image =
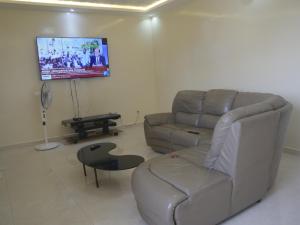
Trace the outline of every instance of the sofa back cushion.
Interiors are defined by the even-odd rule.
[[[183,91],[179,91],[176,96],[173,102],[172,111],[174,113],[180,112],[196,114],[200,114],[202,111],[202,103],[205,96],[205,92],[203,91],[199,91],[185,90]]]
[[[200,115],[202,111],[202,103],[205,96],[205,92],[201,91],[183,90],[185,91],[179,91],[176,96],[173,102],[172,111],[175,115],[175,122],[180,124],[184,124],[192,126],[197,126],[199,122]]]
[[[250,105],[266,101],[278,96],[272,94],[264,93],[238,92],[233,90],[216,89],[205,92],[201,91],[187,90],[179,91],[176,96],[173,102],[172,111],[175,116],[175,122],[180,124],[184,124],[198,127],[202,128],[206,128],[213,129],[216,125],[221,117],[225,114],[231,110]]]
[[[211,90],[206,93],[205,98],[203,102],[203,112],[199,120],[199,124],[198,125],[199,127],[208,128],[214,128],[221,116],[231,110],[233,102],[237,93],[236,91],[230,90],[226,90],[218,89],[216,90]]]
[[[214,131],[211,148],[207,155],[205,162],[205,166],[208,168],[215,169],[216,164],[222,164],[223,158],[219,156],[225,155],[227,156],[227,160],[231,161],[229,155],[231,154],[224,149],[225,143],[232,125],[237,121],[246,118],[251,117],[282,108],[286,105],[286,101],[282,97],[278,96],[273,96],[262,102],[235,109],[227,113],[221,117],[216,126]],[[228,168],[224,168],[222,172],[231,175]]]
[[[214,128],[219,120],[220,118],[220,116],[213,115],[207,114],[201,114],[199,120],[198,127],[203,128],[214,129]]]
[[[231,110],[233,102],[237,93],[237,91],[231,90],[223,90],[220,89],[216,90],[211,90],[206,93],[204,102],[203,107],[203,109],[204,113],[213,115],[220,116],[226,113]]]
[[[243,92],[239,92],[236,96],[234,101],[233,104],[232,109],[234,109],[245,106],[250,105],[257,103],[262,102],[267,99],[275,95],[271,94],[265,93],[259,93]]]
[[[281,153],[284,145],[286,133],[288,126],[288,125],[292,110],[292,105],[289,103],[287,103],[284,107],[279,110],[280,114],[280,117],[276,141],[275,151],[273,157],[271,169],[270,183],[270,187],[272,186],[275,180],[277,173],[279,165],[279,162],[281,157]]]

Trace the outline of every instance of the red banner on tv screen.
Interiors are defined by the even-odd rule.
[[[54,80],[61,79],[85,78],[100,77],[106,77],[110,75],[110,71],[108,67],[107,67],[101,66],[103,67],[92,67],[88,68],[64,69],[56,69],[42,70],[42,80],[47,80],[56,79]]]

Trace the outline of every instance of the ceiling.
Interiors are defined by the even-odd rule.
[[[175,0],[0,0],[0,3],[12,4],[25,5],[50,6],[62,7],[67,8],[75,8],[96,9],[114,10],[121,11],[142,12],[146,12],[164,5]]]
[[[155,0],[77,0],[80,2],[89,2],[102,3],[109,4],[124,5],[141,6],[146,6],[151,4],[157,1]],[[73,1],[71,0],[66,0],[69,1]]]

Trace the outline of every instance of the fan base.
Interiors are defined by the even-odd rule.
[[[56,142],[48,142],[50,143],[46,143],[35,146],[35,149],[39,151],[44,151],[53,149],[58,147],[62,145],[61,144]]]

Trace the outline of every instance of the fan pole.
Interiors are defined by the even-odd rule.
[[[43,151],[53,149],[58,147],[62,144],[55,142],[48,142],[47,122],[47,110],[49,106],[51,103],[52,98],[50,86],[45,82],[44,82],[41,89],[41,116],[43,129],[44,135],[44,143],[36,146],[35,147],[36,150]]]
[[[42,123],[44,132],[44,136],[45,144],[48,145],[48,135],[47,130],[46,119],[47,121],[46,114],[46,110],[44,109],[42,109]]]

